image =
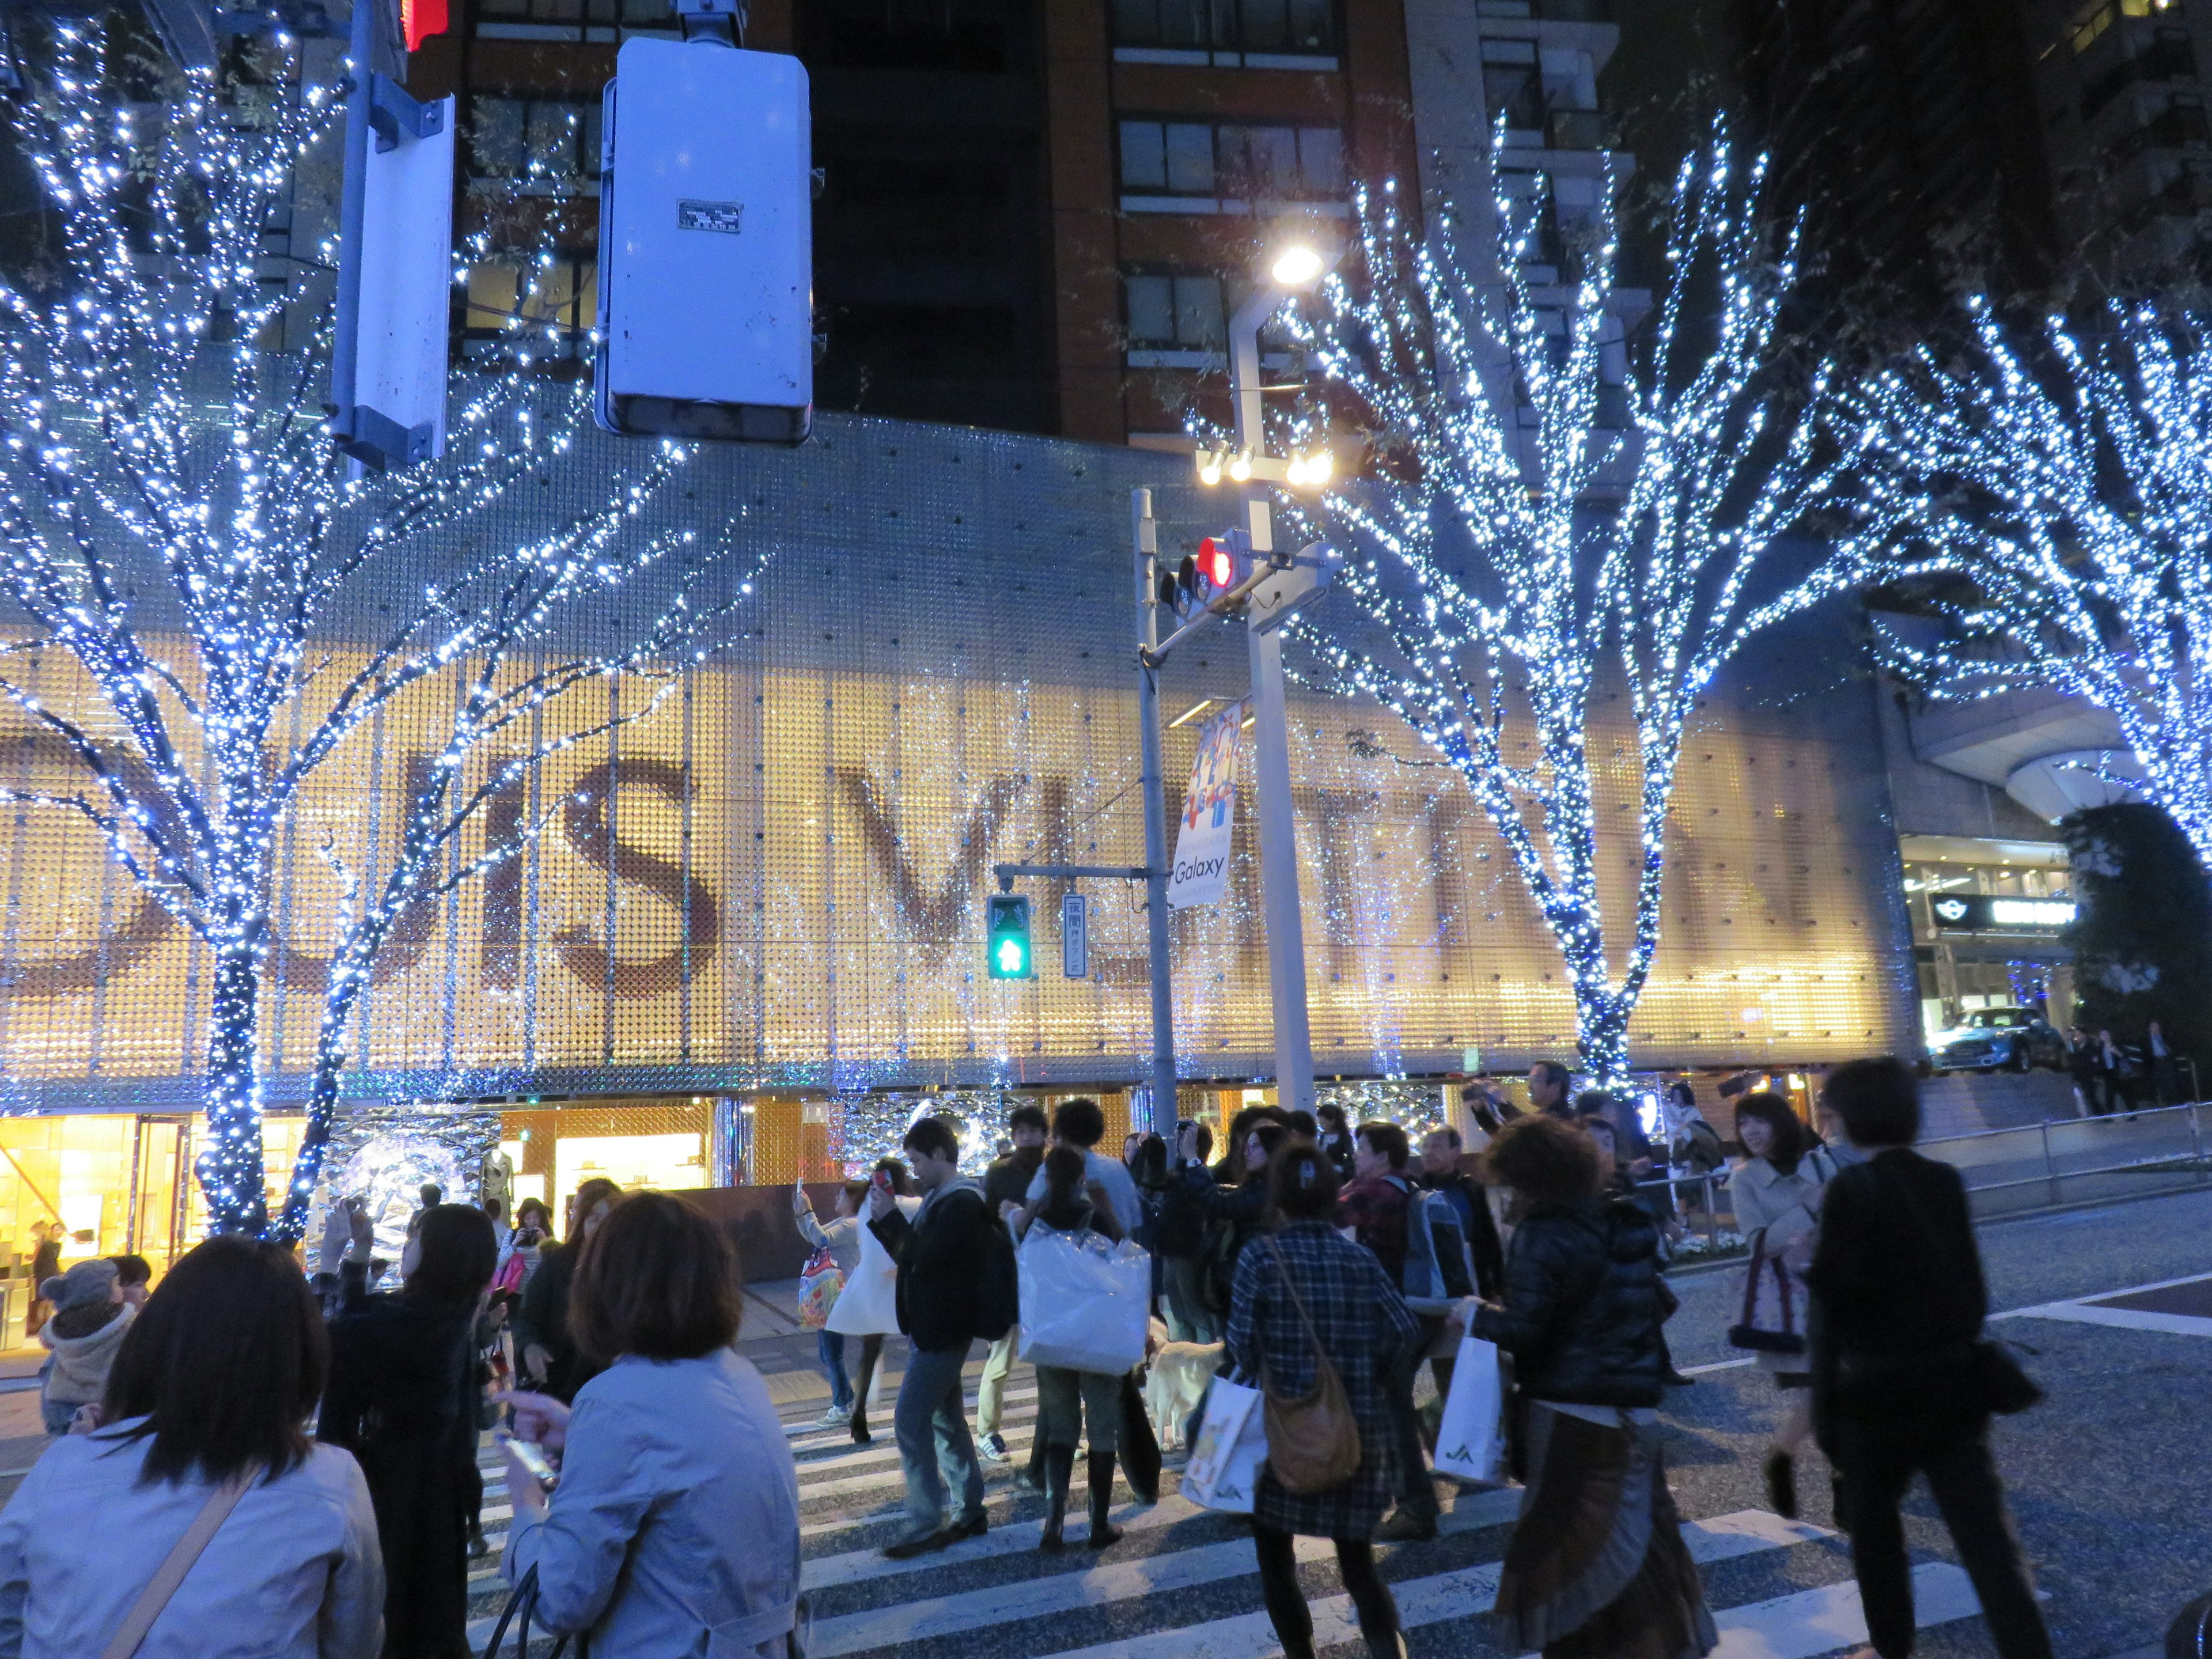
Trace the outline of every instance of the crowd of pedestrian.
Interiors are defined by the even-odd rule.
[[[1249,1497],[1255,1565],[1278,1642],[1295,1659],[1316,1651],[1295,1540],[1328,1540],[1368,1653],[1403,1659],[1401,1622],[1376,1547],[1436,1535],[1435,1424],[1415,1404],[1425,1362],[1439,1403],[1454,1396],[1463,1337],[1510,1381],[1501,1427],[1522,1493],[1490,1616],[1500,1646],[1555,1659],[1672,1659],[1712,1651],[1718,1638],[1669,1489],[1661,1408],[1670,1384],[1668,1170],[1717,1171],[1719,1139],[1688,1098],[1653,1121],[1547,1065],[1531,1074],[1528,1110],[1481,1084],[1467,1091],[1467,1125],[1428,1127],[1417,1149],[1399,1124],[1249,1106],[1231,1121],[1217,1162],[1200,1124],[1099,1153],[1107,1121],[1095,1100],[1021,1109],[981,1182],[967,1178],[956,1126],[923,1115],[867,1179],[842,1184],[824,1221],[799,1188],[793,1220],[841,1280],[818,1350],[833,1395],[823,1423],[862,1438],[887,1337],[908,1343],[891,1417],[906,1491],[906,1524],[884,1553],[910,1559],[986,1532],[985,1467],[1004,1461],[1004,1382],[1024,1342],[1021,1283],[1048,1255],[1109,1264],[1152,1324],[1263,1399],[1267,1451]],[[236,1652],[344,1659],[461,1659],[487,1428],[508,1436],[507,1575],[553,1631],[588,1632],[596,1653],[783,1655],[799,1613],[798,1489],[789,1444],[760,1375],[735,1351],[742,1283],[728,1237],[684,1200],[591,1181],[578,1188],[558,1241],[542,1204],[449,1203],[426,1189],[398,1263],[382,1262],[365,1206],[337,1203],[314,1276],[276,1246],[217,1237],[181,1259],[153,1292],[136,1257],[82,1261],[46,1282],[45,1419],[58,1440],[0,1516],[0,1654],[186,1656],[221,1627]],[[1753,1352],[1781,1395],[1765,1471],[1774,1510],[1796,1513],[1798,1466],[1815,1444],[1829,1462],[1877,1659],[1911,1652],[1915,1614],[1898,1504],[1915,1474],[1926,1477],[2005,1659],[2046,1659],[2051,1642],[2008,1523],[1986,1434],[1990,1415],[2032,1403],[2034,1388],[1982,1333],[1988,1297],[1960,1177],[1917,1153],[1917,1083],[1896,1060],[1867,1060],[1830,1074],[1812,1127],[1782,1096],[1751,1093],[1735,1104],[1741,1161],[1723,1176],[1748,1249],[1736,1343]],[[1105,1342],[1036,1360],[1038,1548],[1065,1549],[1082,1458],[1090,1552],[1113,1549],[1117,1480],[1140,1503],[1156,1501],[1159,1450],[1130,1359]],[[987,1344],[975,1431],[963,1407],[963,1367]],[[1105,1326],[1128,1309],[1076,1307]]]

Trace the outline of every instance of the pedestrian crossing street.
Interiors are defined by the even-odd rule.
[[[1240,1521],[1204,1510],[1176,1493],[1174,1468],[1163,1472],[1161,1501],[1149,1509],[1124,1502],[1114,1513],[1126,1536],[1108,1552],[1087,1551],[1085,1460],[1077,1459],[1064,1554],[1049,1556],[1035,1548],[1042,1499],[1014,1492],[1010,1476],[1024,1462],[1036,1414],[1036,1387],[1018,1370],[1007,1390],[1005,1431],[1012,1462],[987,1471],[990,1532],[908,1562],[885,1559],[881,1547],[904,1530],[902,1478],[890,1435],[888,1382],[869,1447],[806,1422],[786,1424],[799,1474],[804,1586],[813,1613],[809,1651],[820,1659],[898,1654],[903,1659],[1269,1659],[1281,1652],[1262,1606],[1249,1531]],[[1866,1639],[1844,1541],[1827,1529],[1754,1510],[1688,1519],[1685,1539],[1705,1577],[1726,1659],[1819,1659]],[[1448,1498],[1437,1540],[1378,1548],[1414,1653],[1516,1659],[1488,1642],[1486,1623],[1519,1492],[1470,1489]],[[510,1517],[501,1460],[487,1444],[483,1520],[491,1556],[471,1563],[471,1650],[481,1654],[507,1595],[496,1565]],[[1297,1547],[1320,1649],[1360,1642],[1349,1598],[1339,1593],[1330,1545],[1301,1538]],[[1963,1571],[1945,1563],[1915,1568],[1916,1608],[1923,1627],[1975,1615],[1978,1608]]]

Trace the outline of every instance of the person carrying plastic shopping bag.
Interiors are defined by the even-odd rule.
[[[1313,1620],[1297,1580],[1294,1536],[1331,1538],[1368,1652],[1376,1659],[1401,1659],[1405,1650],[1395,1601],[1376,1570],[1372,1540],[1396,1486],[1396,1437],[1386,1392],[1386,1377],[1419,1340],[1419,1325],[1371,1252],[1341,1237],[1331,1223],[1339,1193],[1335,1167],[1311,1141],[1293,1139],[1271,1157],[1267,1179],[1274,1229],[1256,1236],[1237,1259],[1228,1330],[1228,1350],[1240,1372],[1263,1383],[1269,1453],[1253,1498],[1253,1529],[1265,1604],[1287,1659],[1313,1659]],[[1312,1455],[1330,1442],[1353,1467],[1327,1485],[1310,1485]]]
[[[1086,1543],[1094,1551],[1105,1549],[1122,1535],[1109,1521],[1118,1443],[1121,1387],[1128,1366],[1115,1370],[1079,1370],[1037,1360],[1038,1437],[1044,1447],[1048,1510],[1038,1543],[1041,1550],[1060,1550],[1077,1443],[1088,1427],[1090,1519]],[[1054,1146],[1043,1159],[1044,1193],[1020,1208],[1010,1205],[1008,1219],[1023,1252],[1025,1280],[1035,1253],[1050,1248],[1054,1236],[1077,1240],[1091,1233],[1118,1243],[1126,1237],[1099,1188],[1088,1181],[1085,1154],[1072,1146]]]

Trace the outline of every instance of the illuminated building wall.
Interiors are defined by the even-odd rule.
[[[1141,862],[1127,530],[1129,486],[1155,484],[1167,545],[1224,512],[1161,457],[941,428],[824,419],[825,441],[792,455],[713,454],[672,514],[737,525],[741,544],[775,550],[760,600],[724,657],[691,672],[650,721],[560,757],[495,821],[551,810],[555,825],[532,854],[419,917],[394,944],[356,1024],[351,1099],[448,1099],[523,1095],[667,1096],[902,1085],[1115,1084],[1140,1077],[1149,1039],[1141,917],[1133,890],[1095,883],[1091,977],[1058,976],[1057,888],[1036,886],[1040,979],[995,984],[982,975],[981,899],[995,861]],[[1641,1062],[1822,1062],[1911,1042],[1910,962],[1872,702],[1847,641],[1814,626],[1754,649],[1689,745],[1673,829],[1665,943],[1635,1031]],[[1457,1070],[1470,1047],[1499,1066],[1569,1052],[1572,1009],[1555,953],[1480,812],[1451,774],[1354,756],[1347,735],[1375,729],[1398,756],[1420,758],[1405,730],[1368,707],[1295,698],[1293,751],[1317,1069],[1326,1077]],[[0,1058],[16,1110],[188,1111],[205,1036],[206,956],[112,866],[82,823],[22,809],[0,822]],[[442,720],[436,690],[396,711],[317,784],[285,836],[276,900],[280,966],[264,1027],[276,1103],[299,1097],[338,886],[325,855],[371,872],[394,833],[395,795]],[[1271,1070],[1265,947],[1248,818],[1230,903],[1176,921],[1176,1016],[1186,1073],[1226,1082]],[[1182,654],[1169,674],[1168,713],[1246,690],[1243,641],[1226,629]],[[72,763],[0,717],[0,769],[12,783],[65,784]],[[51,656],[35,671],[43,699],[81,708],[82,684]],[[1632,745],[1624,718],[1607,781],[1626,836]],[[1195,721],[1168,734],[1173,792],[1189,764]],[[631,686],[598,691],[560,716],[584,726]],[[1633,845],[1622,843],[1614,908],[1627,910]]]

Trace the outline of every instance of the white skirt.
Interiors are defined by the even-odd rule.
[[[858,1266],[847,1277],[828,1317],[825,1328],[830,1333],[849,1336],[888,1335],[899,1334],[896,1304],[896,1267],[867,1224],[864,1206]],[[900,1198],[894,1201],[910,1221],[921,1206],[919,1198]]]

